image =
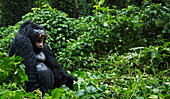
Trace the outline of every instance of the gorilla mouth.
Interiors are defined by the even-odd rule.
[[[37,47],[42,48],[43,48],[44,44],[45,43],[43,43],[46,36],[44,33],[39,34],[39,36],[36,40],[36,43]]]

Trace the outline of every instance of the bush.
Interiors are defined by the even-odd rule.
[[[92,0],[63,0],[65,1],[61,0],[56,1],[58,2],[51,0],[48,1],[49,3],[52,7],[58,9],[56,10],[60,10],[68,14],[70,16],[68,17],[77,18],[80,16],[87,16],[93,13],[91,12],[93,8],[93,5],[96,3]]]
[[[144,5],[140,8],[135,6],[129,6],[121,10],[115,8],[111,9],[107,7],[101,7],[101,5],[95,5],[96,10],[93,11],[95,15],[93,16],[80,17],[77,19],[69,18],[66,13],[51,8],[49,5],[45,4],[40,8],[33,8],[31,12],[26,14],[21,21],[14,26],[10,26],[7,28],[2,27],[0,30],[0,66],[0,80],[4,83],[0,83],[0,95],[2,99],[9,98],[42,98],[41,92],[37,90],[32,93],[26,93],[24,89],[24,81],[28,79],[24,73],[24,66],[20,64],[22,60],[17,57],[8,57],[7,53],[11,42],[18,30],[20,25],[27,20],[31,20],[43,26],[47,32],[48,37],[47,42],[50,46],[55,54],[58,61],[63,65],[66,70],[75,71],[71,74],[78,77],[78,82],[73,83],[75,90],[70,90],[65,86],[52,90],[45,94],[44,98],[117,98],[168,98],[169,94],[168,90],[169,86],[169,68],[170,52],[169,48],[170,42],[168,38],[169,34],[168,21],[169,14],[168,3],[165,7],[158,4]]]
[[[22,63],[21,65],[22,58],[17,56],[18,57],[12,56],[14,57],[7,57],[7,53],[3,52],[5,53],[0,52],[0,67],[1,65],[0,70],[0,95],[1,99],[6,99],[8,97],[13,98],[11,97],[16,98],[21,98],[20,94],[24,94],[23,89],[24,87],[25,89],[24,81],[28,80],[26,73],[25,75],[25,71],[24,69],[25,67]]]
[[[148,47],[151,45],[162,45],[165,41],[169,41],[168,36],[169,27],[168,19],[169,15],[167,12],[170,10],[166,6],[162,6],[158,4],[146,5],[146,7],[141,8],[134,6],[130,6],[121,10],[115,9],[117,8],[111,9],[107,7],[100,7],[100,5],[93,6],[97,9],[94,10],[95,16],[81,17],[77,19],[69,18],[67,14],[63,12],[51,8],[49,5],[45,4],[40,8],[32,8],[33,12],[31,12],[23,16],[23,20],[14,27],[10,27],[4,31],[4,35],[9,34],[7,39],[14,36],[20,24],[26,20],[31,20],[37,23],[42,25],[47,31],[48,37],[47,41],[50,46],[55,54],[60,63],[63,63],[64,67],[71,70],[82,67],[90,68],[94,67],[95,68],[101,68],[101,66],[96,66],[97,62],[103,55],[107,55],[111,51],[112,53],[117,52],[121,54],[128,52],[130,48],[142,46],[144,47]],[[7,40],[2,39],[1,41],[9,45],[1,44],[2,48],[8,49],[11,39]],[[14,32],[14,35],[10,36],[9,32]]]
[[[34,0],[26,0],[28,1],[22,0],[14,0],[16,1],[10,0],[1,0],[0,3],[1,16],[0,21],[0,27],[2,26],[15,25],[18,21],[22,19],[22,16],[29,12],[30,10],[31,12],[31,8],[35,6],[34,2],[36,1]]]

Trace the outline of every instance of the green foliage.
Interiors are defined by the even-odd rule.
[[[112,10],[107,7],[101,7],[104,0],[101,0],[98,4],[94,6],[95,10],[93,10],[94,16],[79,17],[78,19],[69,18],[67,14],[58,10],[52,8],[47,4],[42,4],[43,6],[39,8],[33,8],[31,12],[26,14],[21,21],[14,26],[10,26],[7,28],[1,27],[0,32],[0,97],[3,99],[9,98],[16,99],[33,98],[37,99],[42,98],[42,94],[38,89],[33,92],[26,93],[24,83],[28,79],[24,72],[24,67],[21,63],[22,59],[18,57],[8,57],[9,46],[17,32],[21,24],[27,20],[31,20],[43,26],[48,34],[47,42],[55,54],[57,59],[63,66],[67,70],[73,71],[68,73],[78,77],[78,81],[74,83],[74,90],[70,90],[64,84],[61,88],[57,88],[46,93],[43,98],[48,99],[58,98],[65,99],[99,98],[114,98],[118,99],[131,98],[143,99],[148,98],[162,98],[164,99],[169,98],[169,89],[170,85],[169,82],[170,78],[169,69],[170,52],[169,29],[169,4],[165,4],[165,6],[158,4],[145,4],[140,7],[130,5],[126,8],[119,10],[114,5]]]
[[[1,55],[0,54],[1,61],[0,59],[1,63],[0,65],[1,65],[0,71],[1,70],[0,74],[1,74],[0,76],[1,80],[0,82],[4,82],[8,83],[7,82],[9,83],[14,82],[18,84],[22,83],[26,80],[26,76],[24,70],[24,65],[17,65],[21,63],[20,60],[21,62],[21,57],[20,59],[17,55],[16,59],[15,57],[4,57],[2,53],[0,53]],[[14,62],[14,61],[18,61],[19,62]]]
[[[1,99],[6,99],[8,97],[14,98],[18,98],[22,97],[19,95],[24,93],[21,89],[23,85],[24,87],[24,81],[26,81],[28,79],[24,69],[25,67],[22,63],[21,65],[22,58],[17,56],[18,57],[12,56],[14,57],[7,57],[5,52],[4,54],[0,52],[0,67],[1,65],[0,70],[0,93]]]
[[[15,34],[16,34],[19,27],[20,26],[14,26],[16,27],[10,26],[8,28],[4,27],[1,27],[0,32],[0,52],[4,52],[8,53],[9,48],[11,43],[14,38]]]
[[[137,65],[142,66],[139,68],[143,69],[142,68],[147,71],[150,71],[147,69],[151,69],[151,70],[154,74],[155,72],[157,73],[161,70],[165,70],[169,69],[168,64],[169,66],[170,52],[170,48],[169,50],[170,45],[169,47],[170,42],[168,42],[163,45],[164,46],[154,47],[152,46],[148,48],[143,48],[145,49],[138,54],[141,54],[139,61],[139,64]],[[143,66],[145,67],[142,67]]]
[[[65,1],[61,0],[57,0],[57,2],[53,0],[47,0],[52,7],[58,9],[56,10],[60,10],[67,13],[70,17],[72,17],[76,18],[80,16],[86,16],[91,14],[91,10],[92,10],[94,4],[95,4],[94,0],[63,0]]]
[[[16,1],[10,0],[1,0],[0,3],[0,8],[1,12],[0,17],[1,15],[0,20],[0,26],[4,26],[13,25],[19,21],[23,15],[29,12],[34,5],[35,0],[26,0],[28,1],[22,0],[14,0]]]
[[[67,13],[69,14],[69,16],[77,18],[77,17],[82,16],[90,15],[92,9],[94,4],[94,2],[90,0],[77,0],[77,2],[74,0],[56,0],[58,1],[50,0],[26,0],[28,1],[22,0],[14,0],[16,1],[8,0],[1,0],[0,3],[0,26],[5,26],[12,25],[16,24],[20,19],[21,21],[21,17],[30,11],[31,11],[31,8],[37,6],[41,6],[42,4],[40,3],[45,2],[46,2],[50,4],[53,8],[57,8],[57,9]]]
[[[114,45],[120,52],[127,52],[129,48],[131,48],[137,46],[147,46],[151,44],[154,45],[158,44],[158,45],[165,41],[165,39],[168,40],[167,35],[169,35],[169,28],[166,28],[170,25],[169,24],[168,20],[169,14],[165,12],[169,12],[169,8],[168,10],[167,7],[163,7],[157,4],[153,4],[143,8],[141,8],[133,6],[128,6],[128,8],[125,8],[121,10],[111,9],[106,8],[102,7],[98,9],[96,9],[102,11],[102,13],[99,13],[99,11],[95,11],[96,15],[96,21],[99,23],[95,24],[95,25],[98,30],[97,33],[98,39],[102,39],[99,42],[100,48],[98,48],[100,52],[100,50],[109,50],[114,48],[110,45]],[[157,24],[159,20],[162,20],[162,25]],[[155,11],[159,11],[161,13],[155,13],[155,15],[153,15],[154,10]],[[109,13],[107,14],[102,14],[104,13]],[[94,44],[97,45],[99,44]]]

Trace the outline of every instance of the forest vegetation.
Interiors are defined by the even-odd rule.
[[[170,4],[169,0],[58,0],[58,2],[55,0],[1,0],[0,3],[0,76],[0,99],[22,99],[26,98],[45,99],[122,99],[169,99],[170,97],[170,49]],[[73,75],[78,78],[78,82],[74,82],[74,90],[70,90],[64,84],[61,88],[57,88],[53,90],[49,90],[43,97],[42,94],[38,89],[33,92],[25,92],[25,83],[23,83],[29,79],[25,73],[25,67],[22,63],[23,58],[16,56],[10,57],[8,56],[10,45],[17,33],[21,24],[27,20],[31,20],[39,24],[45,28],[47,35],[47,39],[46,41],[55,55],[57,60],[70,75]]]

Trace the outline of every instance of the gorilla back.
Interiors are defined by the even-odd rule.
[[[73,89],[73,81],[77,81],[77,79],[71,75],[68,75],[68,73],[62,69],[61,65],[59,64],[55,58],[55,57],[51,50],[45,42],[47,34],[46,33],[43,27],[29,20],[29,21],[24,22],[20,27],[19,31],[17,35],[13,41],[10,47],[9,57],[10,56],[12,56],[16,54],[16,56],[20,56],[24,59],[23,62],[26,67],[25,71],[28,76],[28,80],[26,83],[26,91],[32,91],[36,89],[40,88],[43,94],[49,89],[53,89],[54,88],[59,87],[64,84],[70,88],[71,89]]]

